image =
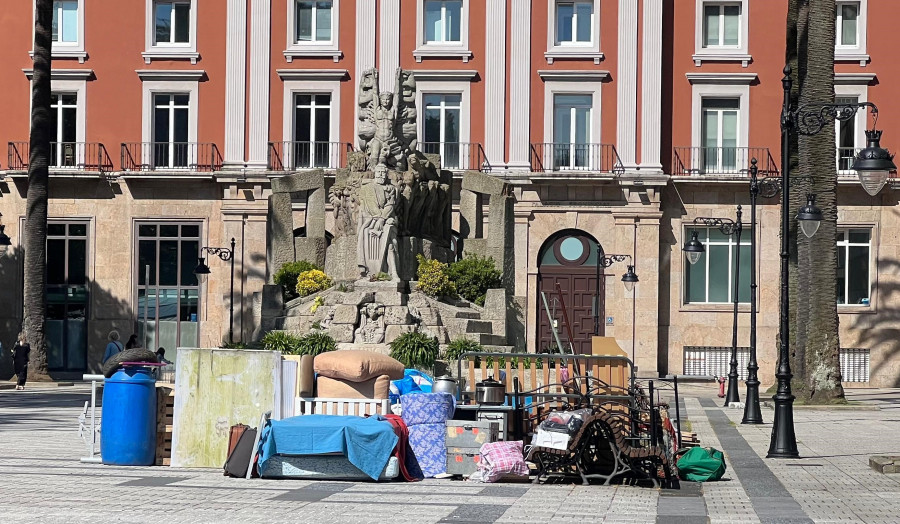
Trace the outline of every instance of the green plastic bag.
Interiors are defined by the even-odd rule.
[[[723,453],[713,448],[694,447],[689,450],[678,460],[677,465],[680,479],[698,482],[714,481],[721,479],[726,470],[726,466]]]

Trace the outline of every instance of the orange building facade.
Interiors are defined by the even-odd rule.
[[[748,166],[757,157],[762,175],[778,174],[786,1],[730,0],[66,0],[55,2],[53,66],[54,116],[48,249],[48,329],[53,370],[76,373],[97,369],[109,329],[138,334],[147,347],[212,346],[230,338],[247,341],[258,335],[259,292],[266,281],[266,204],[272,178],[318,166],[333,175],[356,145],[357,85],[363,72],[377,67],[382,91],[392,91],[397,67],[416,72],[420,149],[442,155],[443,166],[459,174],[473,169],[506,179],[514,193],[515,298],[522,312],[511,343],[530,352],[553,349],[552,326],[564,330],[562,308],[566,307],[577,349],[595,332],[615,337],[637,363],[640,374],[723,375],[731,342],[733,267],[740,263],[739,357],[744,364],[749,333],[749,232],[740,243],[706,229],[697,230],[708,252],[698,265],[689,266],[680,252],[697,216],[733,217],[738,203],[749,221]],[[890,300],[900,243],[889,234],[900,218],[893,181],[874,198],[863,192],[849,168],[872,120],[861,112],[835,130],[839,176],[839,308],[845,384],[895,386],[900,379],[895,332],[900,326]],[[14,248],[0,263],[0,341],[11,341],[21,322],[22,236],[26,196],[33,14],[29,2],[15,2],[0,15],[1,142],[9,144],[6,157],[0,157],[0,212]],[[900,80],[900,69],[892,66],[889,25],[896,8],[891,0],[838,1],[834,92],[839,101],[877,103],[886,148],[900,135],[900,104],[888,91]],[[760,379],[772,383],[776,356],[779,214],[777,199],[761,199],[755,234],[758,242]],[[631,292],[620,283],[626,263],[613,264],[596,278],[597,251],[631,256],[640,281]],[[209,256],[204,247],[228,247],[235,238],[234,264]],[[202,255],[213,272],[199,283],[191,271]],[[234,278],[234,314],[228,317]]]

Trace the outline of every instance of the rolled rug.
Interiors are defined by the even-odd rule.
[[[445,440],[446,428],[445,423],[420,424],[408,426],[409,436],[409,443],[415,455],[424,477],[433,477],[439,474],[446,473],[446,447]]]
[[[454,397],[447,393],[421,393],[417,394],[402,395],[400,399],[402,407],[402,417],[407,426],[411,428],[421,424],[443,424],[454,415],[456,405]]]

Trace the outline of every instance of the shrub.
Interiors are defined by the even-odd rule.
[[[379,272],[370,279],[373,281],[390,281],[392,277],[391,276],[390,274],[383,272]]]
[[[441,297],[456,298],[457,294],[456,288],[454,284],[450,279],[448,275],[448,265],[435,260],[426,259],[423,255],[417,255],[417,260],[418,264],[417,273],[418,282],[417,289],[429,296],[437,298]]]
[[[274,276],[274,283],[282,286],[283,292],[287,299],[292,299],[297,297],[296,290],[298,276],[305,271],[316,270],[323,270],[323,268],[304,260],[299,261],[284,263]]]
[[[480,343],[466,338],[457,338],[448,345],[445,351],[444,358],[448,360],[458,360],[463,353],[470,352],[483,352],[484,348]]]
[[[418,332],[409,332],[401,335],[390,343],[390,356],[404,364],[405,367],[425,370],[429,370],[433,369],[434,363],[438,356],[439,346],[437,339]]]
[[[296,285],[296,292],[300,297],[304,297],[331,287],[332,283],[331,279],[322,271],[314,268],[313,270],[305,271],[299,274]]]
[[[454,263],[449,266],[448,276],[455,286],[458,292],[463,298],[480,306],[484,305],[487,289],[501,288],[502,284],[500,271],[496,269],[493,258],[468,253],[465,258]]]
[[[297,348],[297,355],[310,355],[315,356],[322,353],[337,350],[335,340],[329,334],[321,331],[314,331],[299,338]]]
[[[301,337],[294,333],[283,331],[268,331],[261,340],[262,349],[273,351],[278,351],[284,354],[295,354],[299,346]]]

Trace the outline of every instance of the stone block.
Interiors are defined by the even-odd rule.
[[[328,276],[337,281],[347,281],[359,278],[359,272],[356,264],[357,258],[357,237],[355,233],[343,236],[334,239],[328,248],[325,263],[325,271]]]
[[[352,342],[354,334],[354,325],[350,324],[331,324],[328,329],[328,334],[337,342]]]
[[[333,305],[349,305],[358,306],[374,302],[375,298],[375,292],[359,291],[346,292],[348,293],[335,292],[331,293],[326,299],[326,304]]]
[[[434,164],[437,171],[440,172],[442,165],[441,161],[442,161],[440,154],[432,153],[423,153],[424,157],[429,161]]]
[[[410,324],[413,322],[407,306],[385,306],[384,316],[385,324],[390,325],[397,325]]]
[[[293,227],[293,217],[291,205],[291,198],[289,194],[272,194],[268,199],[267,236],[267,281],[271,282],[274,274],[284,263],[295,261]]]
[[[423,325],[432,326],[437,326],[441,325],[441,319],[440,312],[437,310],[427,306],[417,308],[418,315]],[[411,299],[409,303],[413,303]]]
[[[406,289],[406,283],[401,281],[371,281],[367,279],[361,279],[354,282],[354,290],[361,291],[370,291],[374,292],[389,291],[395,291],[404,292]]]
[[[389,343],[397,339],[402,334],[416,331],[416,327],[412,325],[387,325],[385,331],[385,343]]]
[[[359,311],[357,305],[343,304],[335,306],[334,316],[331,322],[333,325],[340,324],[347,324],[354,325],[358,322],[359,316]]]
[[[407,306],[408,294],[394,291],[379,291],[375,293],[375,302],[388,306]]]
[[[306,218],[306,236],[312,238],[321,238],[324,240],[326,230],[325,221],[325,210],[326,194],[324,185],[308,193],[307,199]],[[324,254],[322,258],[324,264]]]
[[[294,193],[319,189],[324,189],[324,170],[320,169],[296,173],[272,179],[271,185],[273,193]]]
[[[508,193],[507,183],[500,178],[475,171],[466,171],[463,176],[462,185],[462,189],[477,193],[493,195],[500,195]]]
[[[280,314],[284,307],[283,299],[282,286],[275,284],[264,284],[262,289],[261,304],[261,312],[263,316],[270,316],[274,314]]]
[[[351,172],[365,172],[367,168],[367,158],[365,153],[361,151],[352,151],[347,154],[347,166]]]
[[[428,336],[436,338],[440,344],[448,344],[451,340],[447,328],[442,326],[427,326],[419,329],[419,331],[427,335]]]
[[[324,266],[326,255],[326,241],[323,235],[319,237],[294,237],[294,248],[296,260],[305,260],[310,262],[319,266]]]
[[[353,343],[337,343],[337,350],[359,350],[370,351],[386,355],[390,355],[390,349],[389,345],[385,343],[377,344]]]
[[[484,310],[481,317],[486,320],[505,320],[506,314],[506,308],[507,302],[506,297],[506,293],[504,289],[487,289],[484,305]]]
[[[417,283],[416,281],[410,281],[410,293],[408,297],[408,305],[411,307],[415,307],[421,310],[430,307],[430,302],[424,293],[416,291]]]

